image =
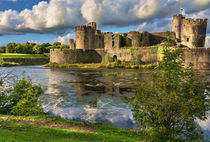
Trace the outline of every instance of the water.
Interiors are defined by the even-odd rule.
[[[138,82],[150,79],[149,73],[151,72],[148,70],[122,70],[118,69],[116,70],[94,69],[52,69],[39,66],[21,66],[23,67],[5,68],[4,69],[12,71],[12,73],[20,78],[24,71],[25,71],[24,75],[31,78],[33,83],[37,84],[41,84],[44,90],[43,100],[43,106],[44,110],[52,115],[58,116],[67,119],[79,121],[98,122],[109,124],[119,127],[126,128],[135,128],[135,124],[129,104],[125,98],[132,98],[135,94],[135,90],[138,86]],[[210,117],[208,120],[200,122],[199,123],[202,128],[207,135],[210,131]],[[206,79],[210,82],[210,71],[203,73]]]

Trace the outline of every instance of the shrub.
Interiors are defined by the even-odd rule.
[[[33,85],[31,81],[25,80],[24,76],[22,79],[17,81],[14,85],[13,89],[9,90],[7,94],[4,92],[5,93],[1,93],[0,97],[2,100],[1,99],[0,104],[2,106],[0,109],[0,113],[4,113],[18,115],[27,115],[25,116],[33,115],[43,114],[43,109],[41,108],[41,104],[39,100],[40,95],[43,93],[43,92],[40,86],[36,85]]]
[[[104,58],[104,62],[107,63],[115,62],[114,61],[114,59],[110,56],[111,55],[107,53]]]

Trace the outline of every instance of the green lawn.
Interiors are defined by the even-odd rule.
[[[40,54],[25,54],[11,53],[0,53],[0,58],[49,58],[47,56]]]
[[[81,122],[77,122],[69,121],[53,117],[44,116],[36,117],[32,116],[28,117],[20,117],[0,115],[0,142],[57,142],[112,142],[140,142],[144,140],[144,136],[139,132],[131,130],[130,131],[123,129],[107,125],[87,123]]]

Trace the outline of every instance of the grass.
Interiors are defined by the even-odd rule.
[[[49,58],[47,56],[40,54],[24,54],[10,53],[0,53],[0,58]]]
[[[129,130],[118,128],[112,126],[100,124],[87,123],[83,122],[77,122],[65,120],[58,118],[47,116],[33,116],[25,117],[19,116],[0,115],[0,141],[3,142],[12,142],[10,141],[19,142],[63,142],[67,141],[76,142],[139,142],[144,140],[145,136],[141,133],[133,130]],[[80,131],[86,129],[89,131]],[[75,128],[79,128],[76,131]],[[61,127],[64,126],[64,128]]]
[[[154,69],[156,66],[156,64],[152,64],[140,65],[124,64],[108,63],[100,63],[84,64],[59,64],[53,63],[49,63],[45,65],[44,66],[44,67],[48,67],[61,68],[101,68],[114,69],[118,68],[125,69]]]

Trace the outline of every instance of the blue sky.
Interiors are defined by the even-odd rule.
[[[180,13],[179,8],[184,8],[186,16],[194,18],[206,18],[210,19],[210,0],[134,0],[0,0],[0,45],[5,45],[11,42],[22,43],[30,41],[41,43],[61,41],[62,42],[68,44],[68,39],[74,37],[74,27],[79,24],[85,24],[94,21],[98,23],[98,28],[104,31],[108,31],[120,33],[121,32],[127,32],[133,30],[143,31],[146,30],[150,32],[157,32],[171,30],[171,23],[173,14]],[[210,24],[208,24],[208,34],[207,34],[210,44]]]

